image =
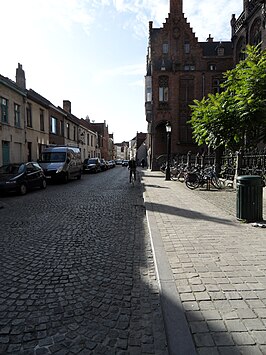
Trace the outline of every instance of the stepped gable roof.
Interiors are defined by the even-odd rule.
[[[23,89],[12,80],[8,78],[3,76],[0,73],[0,83],[7,86],[11,89],[12,89],[20,94],[24,96],[26,96],[26,90]]]
[[[219,47],[223,47],[224,49],[224,56],[232,56],[233,54],[232,42],[230,41],[224,41],[222,42],[214,41],[212,42],[199,42],[199,44],[203,50],[203,55],[206,56],[213,57],[217,57],[217,50]]]

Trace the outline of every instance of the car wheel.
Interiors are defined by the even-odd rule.
[[[44,178],[41,182],[40,188],[43,189],[45,189],[47,187],[47,183],[45,179]]]
[[[81,178],[81,171],[78,176],[77,174],[77,180],[80,180]]]
[[[25,195],[27,192],[27,188],[26,184],[22,183],[19,188],[19,191],[20,195]]]

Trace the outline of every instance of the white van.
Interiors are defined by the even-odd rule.
[[[38,161],[39,164],[42,168],[45,174],[47,181],[52,180],[57,180],[62,182],[67,183],[69,179],[75,178],[80,179],[82,174],[82,165],[80,148],[67,146],[49,146],[44,149]]]

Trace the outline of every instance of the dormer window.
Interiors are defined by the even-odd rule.
[[[224,47],[220,44],[217,48],[217,55],[220,56],[224,56]]]

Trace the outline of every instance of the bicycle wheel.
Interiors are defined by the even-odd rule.
[[[186,179],[187,172],[184,170],[180,171],[177,175],[177,179],[178,181],[183,183]]]
[[[220,180],[217,176],[212,176],[211,181],[212,186],[218,189],[221,189],[222,188],[222,184]]]
[[[185,178],[185,183],[188,188],[193,190],[194,189],[198,188],[200,184],[199,177],[195,174],[187,174],[187,176]]]

